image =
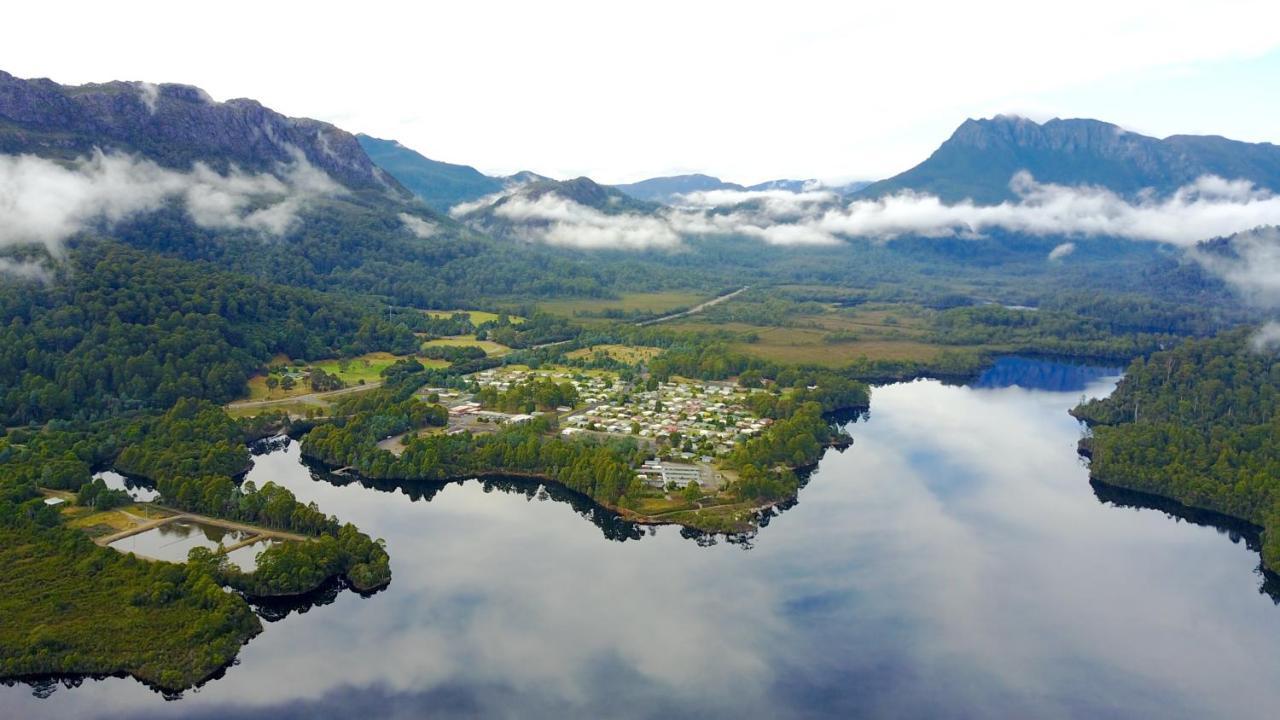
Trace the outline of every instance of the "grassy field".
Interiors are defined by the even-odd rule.
[[[930,339],[931,311],[911,305],[868,304],[854,308],[828,307],[823,313],[795,316],[785,327],[756,325],[738,322],[716,323],[701,321],[677,321],[666,326],[673,330],[701,332],[729,331],[745,338],[731,346],[736,350],[777,362],[802,364],[809,363],[837,367],[858,359],[928,362],[937,359],[943,352],[975,349],[970,347],[937,344]],[[748,334],[756,337],[754,342],[745,341]]]
[[[474,325],[478,325],[489,321],[496,321],[498,317],[498,313],[488,311],[474,310],[427,310],[423,312],[432,317],[449,317],[455,314],[466,314]],[[516,315],[509,315],[508,317],[512,324],[518,324],[524,321],[524,318]]]
[[[573,359],[590,357],[596,352],[604,352],[610,357],[621,362],[631,364],[652,359],[662,352],[661,348],[642,346],[635,346],[612,344],[608,344],[579,349],[568,353],[567,357]]]
[[[325,372],[339,377],[346,386],[357,386],[363,380],[366,384],[379,381],[383,370],[402,357],[383,352],[376,352],[348,359],[344,370],[343,362],[337,359],[322,360],[302,367],[293,367],[300,373],[306,371],[313,367],[321,369]],[[295,387],[287,390],[281,387],[270,389],[266,385],[267,374],[259,374],[249,379],[249,394],[241,399],[250,401],[277,400],[306,395],[312,392],[310,385],[305,377],[298,379]],[[418,360],[428,367],[445,367],[447,362],[425,359]],[[273,359],[272,364],[292,365],[288,358],[280,357]]]
[[[97,537],[127,530],[149,519],[164,517],[172,514],[145,504],[134,504],[107,511],[95,512],[91,508],[71,507],[63,510],[63,515],[66,519],[66,526],[84,531],[91,537]]]
[[[455,347],[472,346],[480,347],[488,355],[492,356],[505,354],[511,351],[509,347],[496,342],[485,340],[478,340],[472,335],[470,336],[459,336],[440,338],[424,342],[421,347],[425,348],[435,346],[451,346]],[[422,359],[424,365],[433,361]]]
[[[539,304],[539,309],[552,314],[573,317],[581,313],[598,313],[605,310],[618,310],[626,312],[662,313],[693,306],[710,298],[708,294],[688,291],[669,291],[653,293],[629,293],[615,299],[581,298],[548,301]]]
[[[234,418],[254,417],[269,413],[284,412],[293,417],[307,417],[314,411],[319,411],[319,415],[327,415],[329,403],[321,400],[316,400],[311,402],[303,401],[267,405],[245,406],[227,406],[225,409],[228,415]]]

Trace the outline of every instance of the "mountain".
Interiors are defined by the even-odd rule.
[[[510,187],[528,184],[541,181],[556,182],[554,179],[528,170],[524,170],[498,179],[505,187]]]
[[[747,191],[762,191],[779,190],[796,193],[816,188],[822,187],[822,184],[816,180],[812,180],[779,179],[764,182],[746,187]]]
[[[617,189],[638,200],[669,204],[679,195],[695,192],[718,190],[730,190],[741,191],[747,189],[741,185],[725,182],[718,178],[702,174],[684,175],[652,178],[634,183],[615,185]]]
[[[466,212],[459,214],[455,209],[455,217],[467,225],[492,237],[507,240],[535,240],[547,228],[559,222],[575,222],[594,212],[608,216],[629,215],[653,216],[660,208],[659,204],[635,199],[614,187],[602,185],[585,176],[565,181],[543,179],[509,186],[508,191],[487,204],[466,208]]]
[[[1088,184],[1104,187],[1131,198],[1149,187],[1163,196],[1207,173],[1230,179],[1246,179],[1272,191],[1280,191],[1280,147],[1269,143],[1246,143],[1215,136],[1177,135],[1159,139],[1131,132],[1109,123],[1088,119],[1054,119],[1042,124],[1015,116],[998,116],[989,119],[967,120],[928,159],[908,171],[869,186],[856,194],[860,197],[876,197],[903,190],[934,194],[951,203],[968,198],[980,203],[996,203],[1016,197],[1009,187],[1010,178],[1020,170],[1029,171],[1038,181],[1072,185]]]
[[[756,191],[779,190],[796,193],[818,190],[825,190],[833,192],[841,196],[851,195],[870,185],[871,181],[854,181],[841,185],[829,185],[815,179],[802,180],[788,179],[779,179],[756,184],[747,187],[747,191]]]
[[[216,102],[200,89],[188,85],[123,82],[64,86],[47,79],[22,80],[0,70],[0,153],[27,153],[67,158],[85,154],[96,148],[139,153],[166,167],[187,169],[197,160],[224,172],[231,164],[245,170],[275,172],[282,163],[293,163],[299,150],[310,163],[351,189],[388,189],[404,194],[399,184],[371,161],[352,134],[318,120],[286,117],[249,98]]]
[[[676,176],[652,178],[635,183],[613,186],[633,198],[663,204],[676,204],[680,195],[718,190],[742,191],[758,191],[779,190],[796,193],[808,190],[829,190],[841,196],[848,196],[871,184],[865,181],[858,181],[838,186],[829,186],[817,180],[778,179],[747,186],[724,181],[718,178],[702,174],[689,174]]]
[[[361,134],[356,136],[360,145],[376,165],[389,173],[432,208],[444,213],[454,205],[501,191],[505,186],[504,180],[485,175],[471,166],[448,163],[430,159],[394,140],[385,140]]]

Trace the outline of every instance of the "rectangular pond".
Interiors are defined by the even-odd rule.
[[[190,550],[196,547],[205,547],[215,551],[220,545],[229,546],[250,537],[250,533],[181,519],[111,543],[109,547],[124,552],[131,552],[144,557],[175,562],[185,562]]]
[[[277,540],[262,540],[226,553],[230,562],[236,565],[244,572],[254,572],[257,567],[257,555],[278,543]]]

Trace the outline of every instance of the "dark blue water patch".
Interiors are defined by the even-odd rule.
[[[1065,360],[1051,360],[1018,356],[1006,356],[998,359],[974,381],[970,383],[971,387],[988,389],[1013,387],[1054,392],[1072,392],[1081,391],[1101,379],[1120,376],[1124,369],[1120,367],[1091,365]]]

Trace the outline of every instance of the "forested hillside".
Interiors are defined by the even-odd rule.
[[[1238,330],[1210,339],[1188,341],[1174,349],[1134,360],[1115,392],[1106,399],[1089,401],[1073,412],[1091,425],[1092,432],[1081,447],[1091,458],[1092,474],[1103,482],[1174,499],[1184,504],[1241,518],[1264,528],[1263,563],[1273,571],[1280,571],[1280,364],[1274,351],[1254,346],[1247,331]]]

